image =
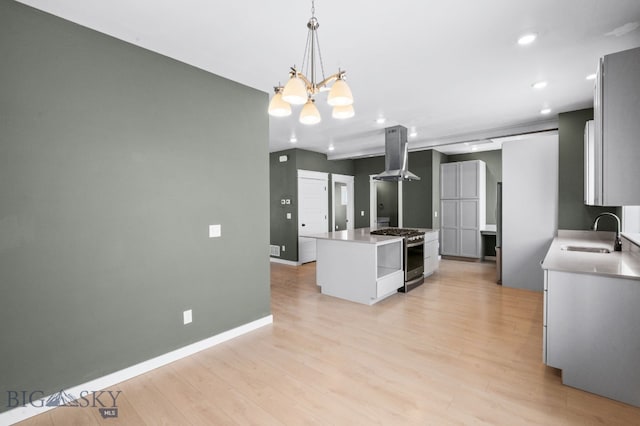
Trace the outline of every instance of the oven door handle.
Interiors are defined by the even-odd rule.
[[[416,247],[424,244],[424,241],[419,241],[421,242],[407,243],[407,248]]]

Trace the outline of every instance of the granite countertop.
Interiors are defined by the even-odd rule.
[[[613,242],[616,234],[612,232],[559,230],[550,247],[542,263],[542,269],[578,273],[582,273],[640,280],[640,254],[635,246],[631,249],[632,243],[623,239],[623,251],[619,252],[613,251]],[[610,249],[611,253],[597,253],[562,250],[567,246],[577,246]]]
[[[330,240],[362,243],[375,244],[386,242],[401,240],[403,237],[396,236],[374,235],[370,234],[372,228],[366,227],[368,228],[360,228],[349,230],[337,231],[311,235],[305,237]],[[437,232],[437,230],[418,228],[412,228],[426,233]]]

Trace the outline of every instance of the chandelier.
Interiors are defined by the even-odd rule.
[[[314,98],[320,92],[329,91],[327,103],[333,107],[332,117],[338,119],[346,119],[354,116],[353,97],[350,89],[345,81],[345,71],[339,69],[337,73],[325,77],[324,68],[321,55],[317,32],[319,24],[315,16],[315,2],[312,0],[312,15],[307,24],[308,32],[302,63],[299,71],[295,66],[291,67],[289,74],[290,79],[284,87],[279,85],[274,87],[275,93],[270,102],[268,110],[270,115],[278,117],[290,116],[292,112],[291,105],[303,105],[299,118],[300,123],[309,125],[316,124],[322,120]],[[316,66],[319,62],[322,80],[316,82],[317,74]]]

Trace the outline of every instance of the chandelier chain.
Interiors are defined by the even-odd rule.
[[[312,42],[310,39],[311,35],[311,31],[308,31],[303,57],[302,62],[301,60],[300,72],[306,75],[308,75],[308,71],[309,64],[307,60],[310,44]]]
[[[318,36],[318,32],[316,30],[315,35],[316,39],[316,43],[318,47],[318,57],[320,62],[320,66],[322,75],[322,80],[326,79],[325,78],[325,75],[323,63],[322,56],[320,48],[320,44]]]

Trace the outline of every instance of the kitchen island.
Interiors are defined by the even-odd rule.
[[[542,264],[544,273],[543,361],[548,365],[562,370],[562,380],[564,384],[640,407],[640,248],[629,239],[623,238],[622,251],[613,251],[614,232],[567,231],[559,230]]]
[[[396,293],[398,289],[404,286],[403,238],[398,236],[370,235],[371,228],[359,228],[352,230],[338,231],[315,235],[317,252],[316,269],[317,284],[321,289],[321,293],[363,304],[372,305]],[[429,275],[437,266],[437,261],[433,260],[433,254],[425,248],[425,265],[429,266]],[[421,230],[427,233],[425,237],[434,235],[437,244],[437,231]],[[433,240],[433,238],[425,238],[425,243]]]

